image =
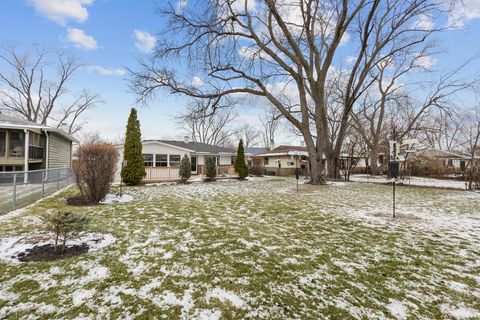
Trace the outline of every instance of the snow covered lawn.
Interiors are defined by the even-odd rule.
[[[398,218],[391,219],[391,187],[382,185],[361,183],[334,183],[324,186],[302,186],[296,194],[294,179],[257,179],[244,182],[237,181],[183,185],[161,185],[126,189],[125,193],[131,195],[132,201],[85,207],[67,207],[61,199],[75,191],[72,187],[25,210],[0,221],[0,239],[41,231],[38,214],[52,208],[89,213],[93,220],[90,232],[112,234],[117,241],[97,251],[61,261],[34,263],[15,263],[0,261],[0,318],[110,318],[221,319],[258,318],[262,319],[381,318],[421,318],[480,319],[480,194],[461,191],[407,187],[398,188]]]

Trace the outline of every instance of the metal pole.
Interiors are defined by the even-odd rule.
[[[296,164],[296,190],[298,193],[299,183],[299,178],[298,163],[298,156],[295,156]]]
[[[393,127],[393,142],[394,140],[393,149],[393,157],[394,157],[393,161],[396,162],[396,156],[397,158],[396,149],[396,136],[395,127]],[[397,174],[394,174],[393,181],[393,218],[395,218],[395,198],[396,192],[395,187],[396,179],[395,175]]]
[[[45,195],[45,171],[42,171],[42,199]]]
[[[395,218],[395,179],[393,182],[393,218]]]
[[[17,180],[17,176],[16,172],[13,176],[13,210],[17,209],[16,208],[16,184]]]

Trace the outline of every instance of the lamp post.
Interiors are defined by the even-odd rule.
[[[123,182],[123,180],[120,176],[120,198],[122,198],[123,194],[122,186]],[[126,166],[127,164],[127,160],[123,159],[122,164],[122,168]]]

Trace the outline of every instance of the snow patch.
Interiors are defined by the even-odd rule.
[[[242,308],[245,307],[245,301],[243,300],[237,295],[234,292],[225,290],[220,288],[215,288],[212,290],[208,290],[206,294],[206,302],[209,303],[212,298],[215,298],[219,300],[223,303],[227,301],[231,303],[234,307],[238,308]]]
[[[104,204],[123,203],[132,201],[133,200],[133,196],[128,194],[124,194],[120,197],[119,195],[111,194],[107,194],[104,200],[103,200],[99,203]]]
[[[10,237],[0,240],[0,260],[19,263],[17,255],[36,246],[40,246],[54,243],[52,236],[46,233],[32,233],[24,235]],[[80,234],[77,238],[68,240],[66,244],[67,246],[80,245],[85,244],[89,246],[89,252],[97,251],[111,244],[117,240],[112,234],[91,233],[85,232]]]
[[[390,303],[386,305],[387,310],[389,311],[391,315],[400,320],[407,319],[407,315],[408,309],[403,303],[397,300],[391,299],[389,299]]]
[[[77,290],[73,293],[72,298],[74,306],[78,306],[84,303],[85,301],[86,300],[91,299],[95,293],[95,289],[88,290],[80,289],[81,290]]]

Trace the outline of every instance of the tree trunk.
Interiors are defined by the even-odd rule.
[[[374,175],[380,175],[382,172],[381,168],[378,164],[378,145],[375,145],[371,148],[370,153],[370,162],[371,174]]]
[[[340,175],[340,166],[339,155],[335,154],[330,155],[327,160],[328,164],[327,166],[328,172],[328,178],[333,179],[337,179],[341,178]]]
[[[323,151],[319,150],[314,146],[313,141],[310,136],[310,139],[305,139],[307,148],[309,154],[310,168],[310,181],[307,183],[317,185],[325,184],[324,169],[324,165],[322,161],[322,157]]]

